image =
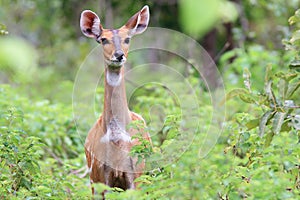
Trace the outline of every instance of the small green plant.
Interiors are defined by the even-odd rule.
[[[22,129],[23,117],[23,112],[15,107],[10,107],[0,113],[2,126],[0,128],[1,131],[0,136],[0,147],[1,177],[0,198],[8,198],[10,194],[15,194],[23,188],[27,190],[31,190],[33,185],[36,180],[40,175],[40,169],[38,161],[41,155],[41,149],[42,145],[37,137],[31,136]]]
[[[143,159],[149,158],[151,154],[152,150],[152,146],[150,142],[143,137],[147,134],[147,129],[145,126],[144,121],[140,120],[135,120],[137,121],[132,121],[129,126],[129,127],[135,129],[133,130],[138,130],[137,134],[132,137],[132,140],[136,140],[136,138],[139,142],[140,143],[136,145],[131,148],[131,153],[130,151],[131,156],[139,158],[137,163],[141,163]]]

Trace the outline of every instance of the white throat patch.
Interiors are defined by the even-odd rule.
[[[121,82],[122,78],[122,76],[120,72],[119,73],[115,72],[108,71],[107,74],[107,78],[106,76],[107,82],[108,84],[113,87],[119,86]]]

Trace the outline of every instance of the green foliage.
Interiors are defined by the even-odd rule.
[[[41,145],[42,146],[37,137],[29,136],[25,131],[21,129],[23,121],[23,115],[22,111],[14,107],[9,107],[5,110],[2,106],[1,119],[1,125],[0,146],[1,176],[1,189],[2,198],[7,197],[6,194],[12,194],[20,189],[24,188],[30,190],[36,177],[40,174],[40,170],[39,165],[37,162],[40,156]]]
[[[232,51],[227,52],[221,57],[220,62],[221,66],[225,68],[221,69],[224,71],[224,77],[226,81],[226,85],[230,88],[239,86],[244,85],[244,80],[240,77],[244,75],[245,69],[251,72],[251,78],[256,81],[252,81],[251,85],[258,90],[263,88],[259,86],[264,85],[264,76],[261,75],[265,73],[265,66],[271,65],[274,72],[275,71],[279,70],[284,63],[290,62],[292,53],[290,52],[283,52],[272,50],[268,50],[264,47],[255,43],[254,45],[249,45],[244,48],[237,48]],[[234,58],[233,62],[230,61]]]
[[[27,98],[18,95],[15,89],[1,84],[0,91],[0,125],[0,154],[1,172],[0,197],[6,199],[18,199],[33,198],[37,199],[54,198],[59,198],[86,197],[90,195],[88,188],[84,180],[73,174],[83,165],[83,154],[79,156],[78,152],[81,152],[82,146],[81,138],[77,135],[76,128],[71,116],[71,109],[58,104],[52,105],[47,101],[32,102]]]
[[[300,32],[300,9],[298,10],[297,10],[293,16],[289,18],[289,21],[290,25],[294,25],[295,29],[295,31],[293,31],[292,36],[289,40],[283,40],[283,42],[288,50],[292,51],[293,52],[295,56],[294,60],[290,63],[290,67],[299,71],[300,61],[300,36],[299,38]]]
[[[141,120],[137,120],[130,123],[128,128],[137,130],[138,131],[136,135],[132,138],[133,140],[137,139],[140,143],[132,148],[130,154],[132,155],[130,156],[137,157],[138,159],[138,163],[141,163],[144,159],[149,158],[152,151],[152,147],[150,142],[142,137],[145,136],[145,133],[147,130],[143,121]]]
[[[178,116],[180,112],[179,101],[175,95],[171,93],[168,89],[160,85],[154,84],[148,84],[143,87],[136,90],[132,97],[129,105],[135,112],[139,113],[143,113],[143,117],[146,121],[148,126],[149,127],[147,131],[152,135],[152,139],[155,146],[160,146],[168,136],[167,136],[169,131],[171,136],[172,133],[172,128],[174,128],[173,123],[176,123]]]
[[[269,137],[273,137],[274,134],[277,134],[282,131],[290,131],[292,127],[296,129],[299,125],[295,122],[298,116],[297,111],[300,107],[295,104],[295,101],[299,98],[294,96],[295,92],[299,89],[299,72],[294,71],[284,72],[279,72],[272,74],[271,70],[271,66],[268,66],[265,77],[265,86],[262,93],[256,91],[251,89],[251,81],[249,77],[245,76],[246,77],[244,81],[245,83],[246,89],[240,89],[242,88],[234,89],[229,92],[226,98],[227,100],[236,96],[239,96],[241,100],[247,103],[252,104],[259,107],[255,109],[262,111],[262,115],[258,119],[253,119],[246,124],[249,130],[259,126],[259,135],[262,137],[265,133],[268,125],[272,126],[268,130]],[[247,74],[250,72],[246,70]],[[274,82],[276,84],[274,87]]]
[[[47,100],[33,102],[26,98],[20,96],[16,96],[14,92],[15,91],[11,92],[11,88],[6,86],[7,87],[2,87],[2,90],[0,94],[2,106],[5,107],[16,107],[20,109],[25,115],[23,128],[25,132],[29,132],[31,136],[39,137],[46,146],[45,151],[60,158],[72,158],[78,156],[77,151],[81,148],[82,140],[81,136],[77,134],[75,122],[73,120],[72,114],[72,110],[71,106],[66,106],[62,104],[52,104]]]
[[[238,157],[239,165],[233,164],[234,168],[226,179],[229,184],[231,189],[226,191],[225,197],[233,198],[237,193],[240,197],[252,199],[278,198],[283,199],[293,199],[300,194],[299,188],[299,162],[300,148],[299,144],[300,140],[299,129],[299,94],[299,81],[300,75],[298,70],[291,66],[289,70],[279,71],[276,65],[276,73],[272,68],[273,64],[266,64],[264,68],[265,70],[263,84],[257,85],[252,84],[256,78],[250,74],[250,67],[244,69],[243,76],[243,80],[245,88],[239,88],[231,90],[227,95],[226,100],[238,97],[242,100],[244,107],[240,113],[236,113],[227,125],[227,129],[231,132],[228,142],[229,146],[225,150],[226,155],[231,151],[234,156]],[[284,60],[283,65],[288,68],[289,63],[282,57],[277,64]],[[232,177],[240,177],[244,183],[236,182]],[[272,191],[268,190],[264,185],[272,185]],[[291,44],[298,49],[298,44],[290,40]],[[297,55],[293,54],[288,55],[294,55],[297,60]]]

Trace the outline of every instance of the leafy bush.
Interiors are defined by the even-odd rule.
[[[232,170],[225,180],[228,188],[223,198],[239,197],[253,199],[294,199],[300,194],[299,167],[300,144],[299,125],[299,94],[299,81],[300,75],[297,64],[297,56],[294,51],[289,55],[295,55],[295,59],[291,64],[289,70],[272,72],[272,64],[265,65],[265,75],[263,80],[263,84],[255,85],[251,83],[257,80],[254,76],[253,81],[250,72],[251,68],[245,68],[243,71],[243,80],[245,88],[232,89],[227,95],[227,100],[237,96],[248,106],[244,107],[243,112],[237,113],[227,125],[227,130],[231,133],[228,139],[229,146],[225,148],[225,154],[231,152],[232,156],[237,157],[234,161]],[[297,49],[297,45],[292,38],[289,42],[289,48]],[[282,65],[288,66],[289,62],[281,58],[278,63],[284,61]],[[272,185],[272,188],[268,189],[265,185]],[[236,179],[238,176],[240,180]]]
[[[17,191],[22,188],[31,189],[36,177],[40,175],[40,170],[39,165],[37,162],[40,156],[41,150],[41,144],[38,138],[28,135],[25,131],[20,128],[23,127],[19,125],[23,123],[23,112],[13,107],[8,108],[8,109],[1,113],[1,136],[0,141],[1,145],[0,148],[1,154],[0,158],[1,164],[1,194],[3,195],[7,193],[13,194]]]
[[[71,108],[57,104],[52,105],[47,101],[32,102],[28,98],[19,96],[15,89],[8,86],[2,85],[0,89],[0,121],[1,125],[0,130],[0,148],[1,178],[0,197],[6,199],[19,199],[30,198],[34,199],[53,198],[67,198],[75,197],[85,197],[89,196],[88,181],[80,178],[76,174],[78,169],[85,165],[82,152],[83,146],[71,116]]]

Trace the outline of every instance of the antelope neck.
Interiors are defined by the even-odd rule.
[[[108,69],[108,67],[105,68],[105,91],[104,106],[103,117],[104,121],[104,125],[103,128],[106,133],[107,129],[111,122],[119,124],[117,125],[125,131],[126,125],[130,123],[130,116],[128,107],[127,102],[125,86],[124,75],[124,66],[122,66],[119,71],[112,71]]]

